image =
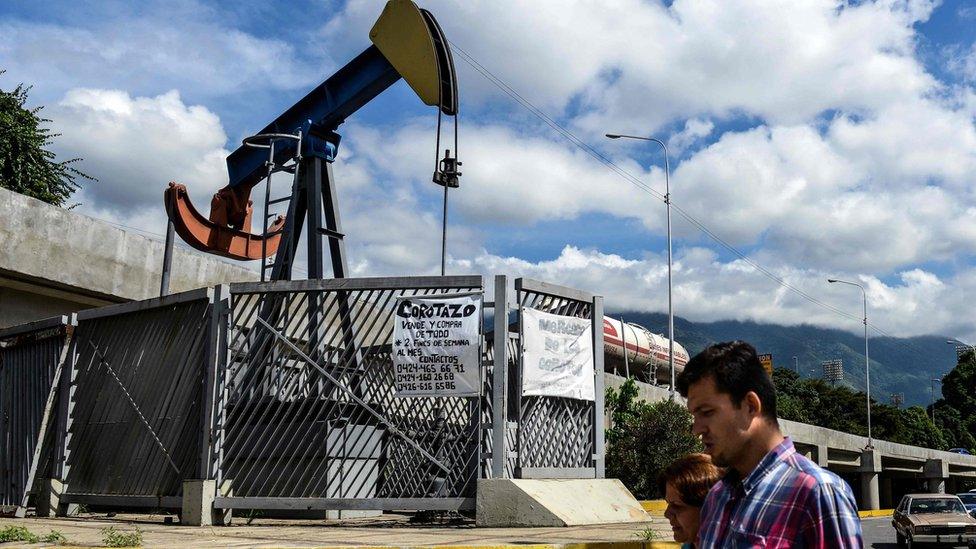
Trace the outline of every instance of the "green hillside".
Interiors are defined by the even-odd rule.
[[[794,368],[793,356],[798,357],[799,370],[802,377],[819,377],[821,373],[820,361],[839,358],[844,360],[845,381],[854,389],[864,390],[864,336],[841,330],[821,328],[807,325],[789,326],[736,321],[721,321],[706,323],[694,323],[676,316],[675,321],[676,340],[687,348],[692,356],[710,343],[735,339],[742,339],[754,345],[760,353],[772,353],[775,367]],[[904,393],[905,405],[928,405],[930,401],[930,380],[946,374],[956,364],[955,347],[946,343],[946,336],[922,336],[909,338],[870,337],[870,347],[872,383],[872,397],[879,402],[890,402],[891,393]],[[667,334],[667,315],[658,313],[629,313],[607,312],[609,316],[622,317],[627,321],[643,325],[654,333]],[[939,398],[939,385],[935,384],[936,398]]]

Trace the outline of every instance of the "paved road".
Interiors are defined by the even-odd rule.
[[[895,532],[892,526],[890,517],[884,517],[880,518],[874,518],[862,519],[862,530],[865,548],[880,549],[896,549],[898,546],[895,541]],[[959,547],[966,547],[964,545]]]
[[[894,529],[891,525],[891,517],[879,517],[862,519],[862,530],[865,547],[875,549],[893,549],[898,547],[895,541],[895,536]]]

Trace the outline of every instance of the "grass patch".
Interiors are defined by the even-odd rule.
[[[20,541],[24,542],[33,543],[37,542],[41,539],[23,526],[17,526],[11,525],[3,528],[0,532],[0,543]]]
[[[51,530],[51,532],[45,536],[41,537],[41,541],[47,543],[51,543],[59,545],[63,545],[67,543],[66,537],[59,531],[55,530]]]
[[[100,529],[103,535],[103,542],[105,546],[112,547],[137,547],[142,545],[143,539],[142,533],[138,528],[133,532],[127,532],[118,530],[114,527]]]
[[[635,533],[635,536],[640,539],[646,541],[654,541],[659,539],[660,536],[652,527],[648,527]]]

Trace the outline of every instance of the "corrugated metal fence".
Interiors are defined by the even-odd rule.
[[[13,329],[5,330],[0,335],[0,507],[20,507],[30,480],[30,469],[37,446],[44,410],[50,393],[70,322],[69,317],[59,317],[34,323]]]

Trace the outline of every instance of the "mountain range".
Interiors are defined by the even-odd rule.
[[[841,330],[805,325],[788,326],[731,320],[702,323],[689,321],[675,316],[675,339],[693,356],[709,344],[736,339],[744,340],[755,346],[758,352],[772,354],[774,367],[797,369],[802,377],[822,377],[821,361],[836,359],[843,360],[844,383],[856,390],[864,391],[864,336]],[[948,337],[935,335],[905,338],[889,337],[869,337],[869,352],[871,363],[871,388],[873,401],[892,403],[892,394],[903,394],[904,406],[918,405],[927,406],[931,400],[932,379],[938,379],[956,365],[955,347],[946,343]],[[641,325],[654,333],[667,334],[667,315],[659,313],[617,312],[607,311],[607,315]],[[935,398],[940,398],[940,387],[936,382],[934,386]]]

